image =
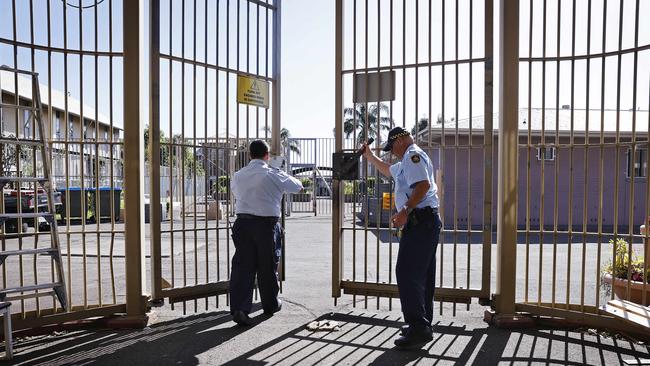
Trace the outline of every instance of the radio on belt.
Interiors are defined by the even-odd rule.
[[[333,179],[340,180],[359,180],[359,158],[363,153],[363,149],[360,149],[355,152],[339,152],[333,153]],[[369,146],[375,141],[371,137],[366,144]]]

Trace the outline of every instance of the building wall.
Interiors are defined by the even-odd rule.
[[[43,109],[43,118],[45,133],[50,139],[53,148],[52,173],[57,187],[68,185],[72,187],[81,185],[83,176],[83,184],[87,187],[98,185],[103,186],[112,185],[121,186],[122,178],[121,150],[120,146],[112,146],[112,152],[110,143],[112,130],[114,143],[121,141],[121,130],[102,123],[96,124],[93,119],[85,118],[83,127],[79,116],[68,114],[67,124],[64,111],[53,108],[51,119],[49,113],[49,108],[44,104]],[[24,111],[18,111],[18,124],[16,124],[16,113],[14,109],[3,108],[1,128],[3,134],[24,137],[27,132],[29,139],[37,127],[32,123],[26,124],[29,114]],[[8,104],[15,104],[14,95],[7,93],[2,93],[2,102]],[[32,102],[21,99],[21,104],[28,105]],[[113,167],[113,175],[114,179],[110,179],[111,163]]]
[[[638,232],[640,226],[646,221],[647,177],[627,179],[627,147],[618,147],[618,169],[616,169],[617,147],[609,146],[602,148],[603,166],[602,195],[600,189],[601,149],[597,146],[590,146],[587,150],[587,174],[585,180],[585,147],[573,147],[573,166],[571,171],[571,149],[564,147],[557,150],[556,160],[552,161],[538,161],[536,148],[531,148],[530,169],[530,180],[527,173],[527,147],[519,148],[519,193],[518,220],[520,228],[525,228],[527,220],[532,230],[539,229],[541,224],[548,230],[555,226],[554,217],[557,211],[557,228],[566,231],[571,221],[574,231],[582,231],[586,202],[586,225],[588,231],[596,231],[600,222],[607,232],[617,225],[620,233],[628,232],[631,206],[633,231]],[[441,190],[443,194],[443,219],[447,228],[453,228],[455,219],[459,228],[467,228],[468,224],[477,229],[483,225],[483,185],[484,157],[481,137],[474,140],[475,148],[453,148],[455,141],[451,136],[447,141],[447,147],[427,149],[436,169],[443,168],[444,175]],[[492,224],[496,226],[496,189],[498,166],[496,155],[497,141],[495,137],[493,163]],[[601,198],[602,202],[602,222],[598,216]],[[467,145],[467,139],[459,139],[459,145]],[[568,138],[561,138],[560,144],[568,144]],[[527,217],[527,192],[529,192],[528,203],[529,213]],[[571,187],[571,176],[573,176],[573,187]],[[557,173],[557,191],[555,186]],[[569,219],[569,207],[572,211]],[[614,141],[608,138],[606,142]]]

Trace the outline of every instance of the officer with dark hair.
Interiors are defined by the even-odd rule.
[[[427,154],[415,144],[409,132],[400,127],[395,127],[389,132],[388,140],[382,151],[389,151],[401,161],[391,165],[379,158],[364,144],[364,155],[382,174],[393,178],[395,185],[395,199],[398,212],[391,219],[394,227],[402,229],[396,266],[396,276],[402,310],[407,326],[402,328],[402,335],[393,341],[397,347],[404,349],[419,348],[433,339],[432,327],[434,284],[435,280],[436,250],[442,225],[438,212],[439,202],[432,164]]]
[[[256,276],[264,314],[271,315],[280,310],[282,304],[278,297],[279,288],[277,272],[281,251],[281,227],[279,221],[282,197],[285,192],[292,193],[300,192],[303,187],[299,180],[278,169],[269,166],[269,145],[261,140],[255,140],[250,145],[249,151],[251,160],[248,165],[235,173],[231,182],[231,189],[235,197],[235,210],[237,217],[232,228],[232,237],[236,249],[232,261],[230,284],[230,301],[231,313],[235,322],[241,326],[251,325],[251,320],[248,314],[251,312],[253,291]]]

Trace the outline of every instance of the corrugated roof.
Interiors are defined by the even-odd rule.
[[[0,71],[0,80],[1,90],[15,96],[15,73],[7,71]],[[18,89],[21,98],[32,100],[32,82],[28,77],[18,76]],[[61,111],[65,111],[65,106],[66,98],[64,93],[53,88],[51,97],[52,103],[52,108]],[[81,103],[76,99],[71,97],[67,97],[68,108],[68,113],[77,116],[81,116]],[[41,100],[44,107],[48,105],[50,99],[47,85],[40,83]],[[83,111],[84,118],[94,120],[96,111],[94,107],[84,104]],[[106,125],[110,125],[110,118],[100,113],[98,115],[98,123]],[[114,126],[114,129],[121,129],[120,127]]]
[[[519,127],[520,133],[525,134],[529,130],[539,133],[543,129],[547,134],[554,133],[556,129],[563,133],[568,133],[572,130],[577,133],[587,131],[587,126],[590,133],[599,133],[602,125],[604,133],[611,134],[617,132],[617,121],[619,131],[623,134],[631,134],[633,130],[637,133],[648,133],[649,114],[648,110],[629,110],[617,112],[616,110],[593,110],[577,109],[572,112],[570,109],[549,109],[535,108],[530,109],[530,119],[528,108],[522,108],[519,112]],[[472,130],[478,132],[484,130],[484,116],[478,116],[471,119]],[[470,129],[470,119],[460,119],[458,123],[458,129],[465,131]],[[456,130],[456,121],[445,121],[444,128],[450,131]],[[494,113],[493,120],[494,131],[498,130],[498,113]],[[433,123],[432,130],[442,130],[442,124]],[[633,129],[633,121],[636,117],[636,124]],[[541,121],[545,121],[544,126]]]

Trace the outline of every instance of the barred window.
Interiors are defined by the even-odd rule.
[[[556,152],[556,148],[554,147],[538,147],[537,150],[537,159],[541,161],[542,159],[546,161],[551,161],[555,160]]]
[[[632,153],[632,149],[628,149],[626,156],[627,162],[626,177],[631,178],[633,173],[633,177],[642,178],[647,177],[647,159],[648,161],[647,149],[637,148],[635,152],[633,162],[631,158]]]

